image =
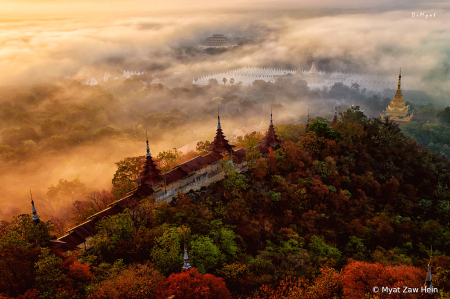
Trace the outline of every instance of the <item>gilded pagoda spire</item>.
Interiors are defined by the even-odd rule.
[[[398,87],[394,96],[392,100],[388,106],[385,111],[380,114],[381,117],[388,117],[392,121],[400,123],[405,122],[409,122],[413,116],[413,111],[410,111],[410,106],[405,104],[407,103],[404,101],[401,89],[401,70],[400,68],[398,83]]]

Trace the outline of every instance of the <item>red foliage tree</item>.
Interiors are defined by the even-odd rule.
[[[232,299],[231,294],[227,288],[222,278],[219,278],[210,274],[203,275],[195,268],[191,268],[190,270],[172,274],[160,284],[157,290],[157,298],[163,299],[170,298],[199,299]]]
[[[341,275],[332,268],[321,268],[321,274],[318,276],[311,282],[303,278],[291,278],[281,281],[280,285],[275,289],[272,287],[267,285],[262,287],[257,291],[255,293],[251,299],[293,299],[304,298],[308,299],[329,298],[342,298],[342,294]]]
[[[35,248],[21,248],[10,244],[3,246],[0,250],[0,293],[6,294],[12,296],[16,296],[25,292],[32,287],[35,277],[34,263],[38,260],[39,253],[39,249]]]
[[[271,148],[269,148],[269,153],[267,156],[267,163],[269,170],[272,174],[277,174],[278,172],[278,164],[276,152]]]
[[[157,284],[161,281],[162,277],[160,273],[155,269],[146,265],[140,265],[126,269],[118,275],[113,275],[107,279],[97,284],[93,287],[88,295],[87,299],[119,299],[123,298],[136,299],[150,299],[155,298],[155,291]]]
[[[364,262],[352,261],[344,267],[342,274],[342,279],[343,291],[346,298],[351,299],[362,298],[367,294],[374,294],[373,289],[375,287],[381,288],[376,295],[380,298],[405,298],[403,286],[407,286],[413,288],[419,288],[419,294],[407,294],[408,298],[421,298],[427,296],[425,293],[420,294],[420,288],[423,287],[424,279],[426,274],[424,270],[418,268],[405,266],[384,266],[378,263],[373,264]],[[382,291],[381,287],[388,287],[392,289],[399,287],[400,293],[393,292],[390,294]]]

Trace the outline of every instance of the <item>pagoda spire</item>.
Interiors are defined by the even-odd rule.
[[[232,152],[234,145],[230,145],[228,141],[229,140],[226,140],[221,128],[220,119],[219,108],[218,110],[218,124],[217,128],[216,135],[213,142],[211,144],[207,149],[210,151],[213,151],[221,153],[230,152]]]
[[[271,114],[270,125],[273,125],[272,112],[272,106],[271,108]]]
[[[382,118],[387,117],[392,121],[400,123],[409,122],[413,116],[413,111],[410,111],[410,106],[405,104],[407,103],[404,101],[401,89],[401,68],[400,68],[398,84],[397,90],[392,100],[388,106],[385,111],[383,111],[380,115]]]
[[[33,202],[31,190],[30,188],[31,203],[32,205],[32,211],[33,215],[32,219],[35,224],[36,224],[40,222],[39,216],[38,218],[37,212],[34,205],[34,200]]]
[[[147,130],[146,132],[146,137],[147,151],[146,156],[150,156],[151,158],[151,155],[149,145],[147,133]]]
[[[309,114],[309,108],[308,110],[307,120],[306,127],[306,131],[308,128],[310,123]]]
[[[143,171],[140,173],[140,177],[132,181],[138,183],[152,186],[157,184],[164,180],[162,176],[161,172],[156,166],[152,158],[149,147],[148,139],[148,137],[146,141],[147,145],[146,154],[146,158]]]
[[[217,129],[221,129],[220,119],[220,115],[219,106],[218,109],[218,124]]]
[[[186,247],[186,243],[184,246],[184,263],[182,269],[184,271],[185,271],[191,268],[191,266],[189,262],[188,252]]]
[[[266,146],[270,146],[276,149],[279,148],[282,141],[282,140],[279,139],[277,134],[275,132],[272,115],[272,107],[271,110],[271,121],[267,132],[264,138],[260,143]]]
[[[428,265],[428,270],[426,279],[425,284],[426,287],[431,289],[432,287],[432,261],[433,257],[432,252],[432,245],[431,247],[431,252],[430,259]]]
[[[331,127],[332,126],[337,122],[337,107],[335,107],[335,111],[333,119],[331,123]]]

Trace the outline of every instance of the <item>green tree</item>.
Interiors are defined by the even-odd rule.
[[[20,236],[20,240],[16,240],[19,242],[22,242],[22,240],[30,244],[35,245],[42,247],[47,246],[51,238],[50,232],[53,230],[53,224],[49,221],[41,221],[37,224],[34,223],[30,214],[22,214],[15,217],[12,223],[12,227],[10,229],[10,233],[15,233],[15,236]],[[17,237],[13,237],[13,239]]]
[[[133,224],[130,214],[125,210],[124,212],[116,215],[106,217],[96,224],[96,228],[97,232],[90,241],[94,247],[96,252],[104,255],[108,253],[113,253],[119,243],[120,242],[127,239],[133,235],[136,230]]]
[[[161,163],[162,167],[161,169],[163,173],[164,172],[170,171],[171,169],[177,165],[178,161],[182,156],[182,153],[175,148],[172,149],[158,153],[157,160]]]
[[[155,239],[155,245],[151,251],[151,255],[154,263],[160,272],[166,275],[170,273],[176,272],[180,270],[183,264],[183,256],[181,248],[181,244],[183,237],[180,233],[176,227],[170,227],[166,224],[161,227],[165,230],[162,236]]]
[[[328,139],[335,140],[339,140],[341,139],[340,134],[336,131],[329,128],[327,124],[317,121],[315,121],[310,125],[306,131],[306,133],[310,132],[314,132],[318,138],[322,137]]]
[[[226,178],[224,182],[224,187],[234,195],[237,196],[239,195],[240,191],[245,190],[250,186],[247,184],[248,180],[247,177],[243,174],[239,173],[233,169],[233,170],[228,173],[227,172]]]
[[[324,238],[319,236],[313,235],[311,238],[309,246],[312,257],[316,258],[320,260],[324,258],[333,258],[336,262],[340,260],[341,256],[341,252],[335,247],[329,245],[325,243]]]
[[[115,173],[112,181],[113,187],[113,192],[116,197],[120,198],[132,190],[136,188],[138,184],[132,181],[133,180],[138,178],[142,167],[144,162],[144,157],[143,156],[139,157],[129,157],[116,163],[117,167],[118,167]]]
[[[219,248],[214,244],[213,240],[206,236],[196,235],[190,243],[190,259],[194,267],[198,268],[201,273],[205,274],[210,271],[216,268],[218,264],[219,260],[220,252]]]
[[[36,273],[36,279],[35,279],[37,288],[40,292],[40,298],[54,298],[56,292],[63,282],[66,276],[61,269],[62,263],[62,259],[51,253],[49,249],[45,248],[41,248],[41,254],[39,257],[39,261],[37,261],[35,265]]]
[[[236,140],[236,144],[237,148],[245,148],[245,149],[254,147],[259,144],[259,143],[264,137],[264,135],[259,132],[253,131],[255,132],[253,132],[249,134],[245,134],[245,136],[238,136]]]
[[[448,106],[443,109],[445,110],[442,110],[437,113],[437,117],[439,118],[441,122],[445,123],[450,124],[450,107]]]

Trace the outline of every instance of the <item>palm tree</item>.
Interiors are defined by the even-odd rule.
[[[231,78],[230,80],[230,84],[232,84],[233,86],[234,82],[234,78]]]
[[[359,84],[355,82],[356,83],[352,83],[351,85],[351,88],[354,89],[359,90],[360,86]]]
[[[224,82],[224,86],[225,85],[227,81],[226,77],[225,79],[224,77],[222,81]]]

